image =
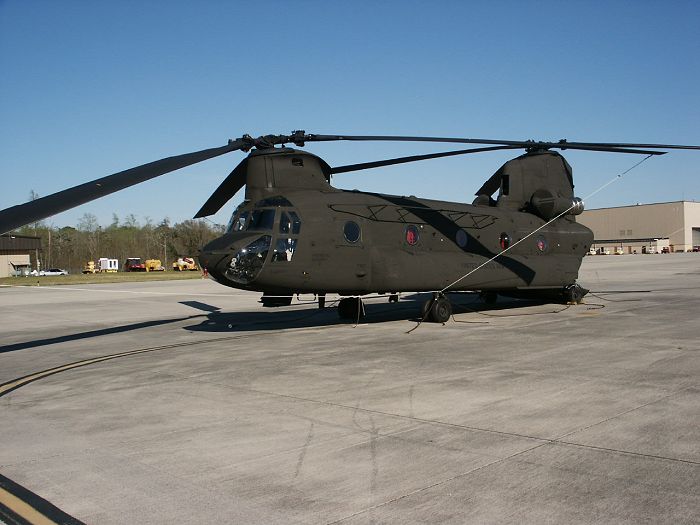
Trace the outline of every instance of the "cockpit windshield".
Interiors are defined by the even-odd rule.
[[[248,231],[272,231],[274,225],[275,215],[275,208],[269,208],[267,209],[254,209],[251,213],[249,221],[245,228]]]
[[[270,208],[247,210],[243,210],[240,205],[233,215],[227,227],[227,233],[243,231],[264,231],[271,232],[274,226],[276,209]]]

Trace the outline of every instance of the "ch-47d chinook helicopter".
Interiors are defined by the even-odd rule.
[[[243,136],[224,146],[162,159],[0,211],[0,234],[175,170],[233,151],[251,152],[233,170],[194,217],[212,216],[245,185],[245,200],[235,211],[224,235],[203,247],[199,255],[200,263],[216,281],[227,286],[261,292],[264,306],[290,305],[293,294],[315,293],[322,308],[327,293],[341,294],[338,311],[342,318],[356,318],[364,314],[361,296],[373,293],[389,294],[389,301],[397,301],[399,292],[434,292],[423,308],[424,316],[441,323],[451,316],[451,306],[445,292],[478,291],[489,301],[499,294],[579,303],[587,291],[576,283],[581,261],[593,242],[593,233],[574,219],[584,208],[582,200],[574,196],[572,169],[563,156],[553,150],[569,149],[654,155],[665,154],[659,149],[700,149],[696,146],[650,144],[516,141],[460,138],[383,136],[315,135],[296,130],[289,135]],[[472,205],[339,189],[331,186],[331,175],[429,159],[507,149],[524,149],[526,153],[507,162],[481,186]],[[341,140],[352,141],[403,141],[478,144],[482,147],[333,167],[316,155],[284,145]]]

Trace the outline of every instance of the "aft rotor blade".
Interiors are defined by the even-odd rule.
[[[566,142],[567,146],[570,144],[574,144],[618,148],[637,148],[660,149],[677,149],[696,150],[700,150],[700,146],[688,145],[657,144],[626,143],[570,143]]]
[[[399,164],[445,157],[461,155],[473,153],[520,148],[517,146],[492,146],[494,147],[476,148],[468,149],[421,155],[409,156],[376,161],[335,167],[331,168],[331,174],[343,173],[368,169]]]
[[[136,167],[98,179],[19,205],[14,206],[0,211],[0,233],[6,233],[16,228],[48,217],[115,192],[176,170],[246,147],[247,143],[241,139],[230,142],[225,146],[169,157]]]
[[[452,137],[403,136],[391,136],[387,135],[371,136],[345,135],[330,135],[308,134],[303,137],[305,142],[345,141],[382,141],[405,142],[440,142],[453,143],[476,144],[489,144],[505,146],[509,146],[526,147],[532,141],[513,141],[489,139],[458,138]]]
[[[625,153],[639,154],[656,155],[663,155],[668,152],[660,151],[648,150],[613,147],[602,145],[591,145],[587,144],[575,145],[572,146],[567,144],[566,147],[559,146],[558,148],[564,150],[574,150],[593,151],[602,152]]]
[[[387,135],[369,136],[347,135],[327,135],[305,134],[302,139],[299,135],[297,139],[303,142],[346,141],[358,141],[435,142],[501,145],[520,147],[527,149],[577,149],[597,151],[606,151],[626,153],[650,153],[632,150],[639,148],[652,149],[681,149],[698,150],[700,146],[661,144],[613,143],[589,142],[570,142],[564,139],[556,142],[525,140],[511,140],[447,137],[409,136],[393,136]]]
[[[246,183],[246,173],[247,159],[244,159],[226,178],[213,193],[193,218],[200,218],[212,215],[218,212]]]

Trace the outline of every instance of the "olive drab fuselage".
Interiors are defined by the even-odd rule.
[[[583,206],[573,198],[571,169],[560,154],[548,152],[529,153],[507,163],[481,187],[474,205],[336,189],[330,185],[330,168],[316,155],[288,148],[253,151],[236,169],[246,170],[246,201],[237,208],[224,235],[205,246],[200,253],[201,263],[218,282],[227,286],[273,294],[314,293],[358,294],[423,291],[491,290],[504,292],[559,290],[575,282],[582,259],[594,240],[591,230],[575,222],[574,214]],[[473,273],[469,273],[507,248],[511,248]],[[569,211],[532,234],[569,206]],[[489,196],[499,190],[496,202]]]

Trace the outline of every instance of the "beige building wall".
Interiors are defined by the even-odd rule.
[[[12,265],[21,265],[30,266],[30,257],[27,253],[26,255],[0,255],[0,278],[4,277],[8,277],[14,275],[15,267]]]
[[[700,228],[700,203],[684,201],[675,202],[586,210],[576,220],[591,229],[594,233],[595,240],[618,241],[620,245],[633,244],[633,239],[659,239],[668,238],[671,246],[676,251],[693,249],[693,228]],[[696,240],[700,233],[696,231]]]
[[[696,202],[684,202],[685,218],[685,223],[686,229],[685,234],[685,240],[686,246],[700,246],[700,203]],[[695,233],[693,236],[693,229],[695,229]]]

